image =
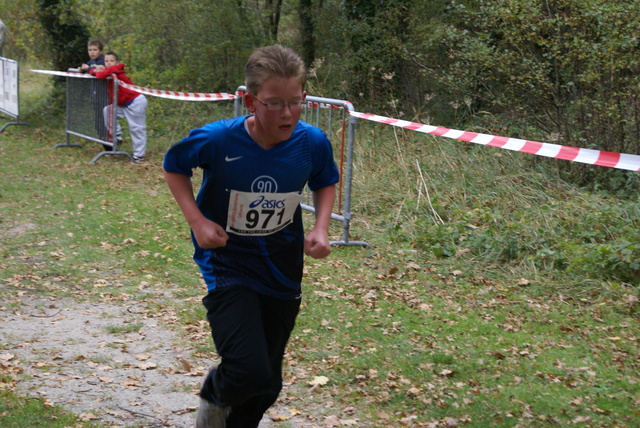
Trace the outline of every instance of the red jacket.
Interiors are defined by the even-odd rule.
[[[90,74],[100,79],[106,79],[114,75],[121,81],[128,84],[133,84],[130,78],[126,75],[124,70],[125,64],[120,63],[106,68],[102,71],[98,71],[94,68],[90,69]],[[118,90],[118,105],[123,107],[127,105],[140,94],[139,93],[123,87],[119,85]],[[113,80],[109,80],[107,83],[107,88],[109,96],[109,103],[113,98]]]

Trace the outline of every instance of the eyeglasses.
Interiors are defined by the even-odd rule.
[[[285,106],[288,106],[290,110],[297,110],[301,108],[304,103],[303,99],[299,101],[294,101],[286,104],[281,102],[272,102],[266,103],[259,99],[255,96],[253,98],[258,101],[266,107],[268,111],[279,111],[283,110]]]

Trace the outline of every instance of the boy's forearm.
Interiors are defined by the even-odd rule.
[[[313,191],[313,197],[316,221],[314,228],[328,232],[331,218],[331,215],[335,201],[336,193],[335,185],[332,185],[320,188]]]
[[[165,170],[163,170],[166,181],[170,190],[182,212],[185,218],[190,225],[202,219],[203,215],[196,203],[191,180],[189,176],[182,174],[169,172]]]

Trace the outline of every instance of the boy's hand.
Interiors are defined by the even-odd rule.
[[[82,64],[78,69],[82,71],[85,71],[89,69],[89,66],[86,64]]]
[[[201,248],[208,249],[212,249],[225,246],[228,239],[228,235],[222,227],[216,223],[203,217],[198,223],[191,225],[196,241]]]
[[[305,254],[311,257],[318,259],[326,257],[331,253],[331,248],[329,240],[327,235],[325,232],[317,231],[314,228],[306,237],[304,243],[304,250]]]
[[[96,71],[104,71],[106,67],[102,65],[97,65],[95,68]]]

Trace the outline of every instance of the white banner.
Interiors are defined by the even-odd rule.
[[[18,65],[17,61],[11,60],[6,58],[0,57],[0,88],[1,92],[0,107],[0,111],[16,118],[19,117],[18,95]]]

